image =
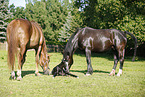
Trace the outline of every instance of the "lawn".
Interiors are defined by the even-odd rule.
[[[11,97],[23,97],[21,96],[28,97],[32,97],[30,96],[37,97],[87,97],[85,96],[94,97],[145,97],[145,59],[141,59],[139,58],[134,62],[131,61],[131,57],[127,57],[125,60],[124,66],[123,75],[119,77],[115,76],[108,76],[109,72],[112,70],[113,64],[113,55],[99,54],[93,54],[92,60],[92,64],[94,72],[93,75],[89,76],[85,76],[86,68],[87,68],[85,56],[81,54],[74,54],[74,63],[70,71],[72,73],[79,76],[79,79],[69,76],[56,76],[58,77],[54,78],[51,76],[45,75],[39,76],[35,76],[34,71],[35,73],[35,58],[34,51],[28,51],[26,61],[23,67],[22,73],[23,79],[20,81],[13,80],[9,80],[10,74],[7,64],[7,52],[5,51],[0,51],[0,97],[6,97],[10,96]],[[62,54],[60,53],[49,53],[51,56],[50,67],[52,71],[53,67],[60,63],[62,58]],[[41,67],[39,67],[40,73],[42,73],[42,71]],[[118,64],[116,74],[118,70],[119,69],[119,65]],[[17,66],[16,64],[16,69],[14,70],[17,70]]]

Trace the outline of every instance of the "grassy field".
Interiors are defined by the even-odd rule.
[[[13,80],[9,80],[10,74],[7,64],[7,52],[5,51],[0,51],[0,97],[29,97],[33,96],[34,97],[87,97],[85,96],[94,97],[145,97],[145,59],[140,59],[140,58],[134,62],[131,61],[131,58],[126,58],[125,60],[123,74],[121,77],[113,76],[108,76],[109,72],[112,70],[113,64],[113,57],[111,54],[110,56],[103,54],[93,54],[92,60],[92,64],[94,72],[93,75],[89,76],[85,76],[86,68],[86,60],[84,55],[76,54],[74,56],[74,63],[70,71],[70,72],[79,76],[79,79],[67,76],[59,76],[55,78],[51,76],[45,75],[39,76],[35,76],[34,71],[35,73],[35,58],[34,51],[29,51],[27,54],[27,58],[25,64],[24,64],[22,73],[23,79],[20,81]],[[51,56],[50,67],[52,71],[53,67],[60,63],[62,56],[60,53],[49,53]],[[42,70],[39,66],[40,73],[42,73]],[[117,73],[119,66],[120,65],[118,65],[116,73]]]

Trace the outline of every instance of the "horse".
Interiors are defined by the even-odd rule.
[[[15,72],[14,73],[15,56],[17,56],[18,60],[17,81],[22,79],[21,73],[22,67],[25,61],[26,53],[28,49],[33,49],[35,50],[36,60],[36,68],[35,75],[37,76],[42,75],[39,72],[38,68],[38,64],[42,67],[44,74],[48,75],[49,73],[49,63],[50,59],[48,54],[47,56],[47,51],[45,39],[42,32],[42,29],[37,22],[33,21],[29,21],[25,19],[15,19],[8,24],[7,29],[7,34],[8,52],[8,65],[11,72],[10,80],[11,79],[16,79]]]
[[[130,35],[133,38],[134,42],[134,53],[132,61],[136,60],[135,59],[137,47],[137,40],[135,36],[129,32],[127,31],[123,31],[125,32],[115,29],[95,29],[88,27],[84,27],[86,28],[77,29],[75,33],[73,34],[72,35],[66,45],[64,50],[62,62],[60,64],[53,68],[52,72],[51,72],[54,77],[58,75],[62,75],[63,73],[63,76],[65,72],[66,72],[68,73],[70,68],[73,63],[73,55],[76,50],[76,49],[80,48],[78,49],[85,51],[87,64],[87,71],[86,75],[92,75],[93,73],[93,69],[91,65],[91,53],[92,51],[97,53],[98,52],[104,52],[110,50],[108,49],[112,49],[114,53],[114,65],[112,70],[109,75],[111,76],[115,75],[115,72],[118,61],[120,60],[120,66],[119,71],[117,75],[118,76],[122,75],[123,63],[124,63],[125,47],[127,43],[127,39],[126,34]],[[66,71],[64,72],[62,71]]]

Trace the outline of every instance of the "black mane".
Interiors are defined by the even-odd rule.
[[[66,54],[70,53],[68,54],[72,55],[73,50],[77,48],[77,43],[75,42],[78,42],[78,37],[77,37],[81,29],[77,28],[76,30],[72,35],[67,43],[65,47],[64,53]]]

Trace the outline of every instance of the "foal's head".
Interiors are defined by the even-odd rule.
[[[69,53],[65,53],[64,51],[63,56],[63,58],[60,64],[53,68],[53,69],[51,73],[51,74],[55,76],[60,75],[65,76],[63,75],[67,75],[66,72],[68,73],[69,71],[70,66],[71,66],[73,61],[72,56],[71,57]]]

